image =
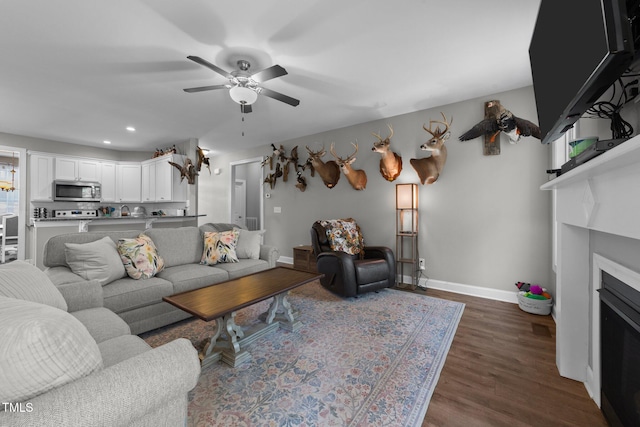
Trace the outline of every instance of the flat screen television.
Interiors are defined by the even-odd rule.
[[[529,49],[529,53],[539,124],[543,143],[549,143],[561,137],[611,86],[634,62],[638,51],[636,29],[638,23],[636,17],[639,0],[542,0]]]

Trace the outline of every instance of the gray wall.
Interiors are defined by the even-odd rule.
[[[368,176],[367,188],[363,191],[354,191],[343,175],[335,188],[326,189],[318,176],[312,178],[306,173],[308,185],[304,193],[295,188],[295,178],[286,183],[279,179],[274,190],[264,189],[272,197],[265,199],[265,243],[277,246],[284,257],[292,257],[292,247],[310,243],[309,228],[316,219],[355,217],[360,225],[368,244],[386,245],[395,250],[395,183],[420,182],[408,159],[428,156],[418,148],[429,136],[422,128],[423,123],[440,118],[440,110],[453,119],[452,134],[448,143],[448,159],[440,179],[431,186],[420,186],[420,257],[426,258],[427,274],[431,279],[507,291],[515,291],[514,282],[522,281],[547,285],[551,282],[551,239],[550,192],[539,191],[539,187],[548,180],[546,170],[549,166],[550,148],[533,138],[524,138],[519,144],[510,145],[503,136],[500,156],[483,156],[481,138],[463,143],[458,141],[458,136],[484,118],[484,101],[498,99],[518,116],[537,122],[533,89],[529,87],[494,95],[282,142],[288,153],[297,144],[301,158],[307,159],[305,145],[317,150],[324,144],[327,151],[333,141],[340,156],[351,154],[351,142],[358,142],[360,148],[353,168],[365,170]],[[202,222],[229,221],[229,162],[269,155],[272,149],[266,145],[261,148],[212,157],[212,168],[221,168],[221,175],[200,174],[199,183],[199,211],[208,215]],[[387,135],[387,123],[393,125],[392,149],[403,157],[403,172],[395,182],[386,182],[379,173],[379,154],[370,150],[375,139],[370,132]],[[274,213],[274,207],[281,207],[282,213]]]

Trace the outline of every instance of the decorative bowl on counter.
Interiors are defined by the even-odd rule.
[[[139,206],[134,207],[132,214],[131,215],[131,216],[136,217],[143,217],[147,215],[145,207]]]

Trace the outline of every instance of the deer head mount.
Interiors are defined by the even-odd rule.
[[[441,111],[443,121],[435,120],[429,120],[429,129],[423,124],[423,129],[431,135],[430,139],[419,147],[423,150],[431,152],[431,156],[426,158],[418,159],[410,159],[410,163],[416,171],[422,184],[432,184],[437,180],[444,166],[447,156],[447,150],[444,144],[450,135],[450,129],[453,119],[448,122],[445,116]],[[445,125],[442,131],[438,125],[433,131],[431,126],[435,123]]]
[[[393,129],[391,125],[387,125],[391,133],[384,139],[377,133],[371,133],[379,140],[373,144],[372,150],[381,154],[380,166],[379,166],[381,175],[388,181],[394,181],[400,174],[402,170],[402,159],[397,153],[390,151],[390,140],[393,135]]]
[[[351,185],[356,190],[363,190],[366,188],[367,178],[365,171],[359,169],[357,170],[352,168],[351,164],[356,160],[355,156],[358,150],[358,146],[357,143],[352,143],[355,149],[354,153],[343,159],[336,154],[334,147],[334,143],[332,143],[330,150],[341,170]]]
[[[312,177],[313,175],[313,171],[317,171],[326,187],[331,189],[335,187],[340,177],[340,169],[338,165],[335,161],[331,160],[325,163],[321,159],[326,153],[324,147],[319,151],[313,152],[307,145],[306,148],[309,154],[309,158],[312,168]]]

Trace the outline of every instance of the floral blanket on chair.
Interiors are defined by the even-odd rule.
[[[353,218],[345,218],[347,219],[329,220],[322,220],[318,222],[325,228],[330,246],[333,251],[342,251],[352,255],[358,255],[362,259],[364,256],[364,242],[362,234],[359,227]]]

